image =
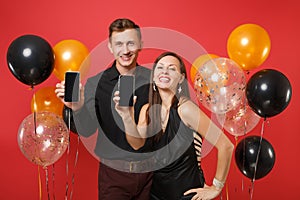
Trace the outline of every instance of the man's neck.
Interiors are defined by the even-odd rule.
[[[134,74],[134,72],[136,68],[137,65],[136,64],[131,66],[125,67],[124,67],[116,65],[116,67],[120,74],[123,75],[127,74],[129,75]]]

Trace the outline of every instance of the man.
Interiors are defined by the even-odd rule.
[[[145,168],[149,164],[147,159],[140,157],[140,153],[145,151],[145,146],[135,151],[128,143],[124,131],[124,126],[121,119],[116,112],[114,108],[113,95],[117,88],[120,75],[130,74],[135,76],[135,95],[137,99],[134,105],[135,120],[137,121],[141,107],[148,101],[148,97],[150,70],[137,65],[138,54],[142,47],[142,40],[139,26],[129,19],[117,19],[109,26],[109,40],[108,47],[110,51],[114,56],[115,60],[111,67],[88,79],[85,86],[80,88],[81,96],[80,101],[72,103],[63,101],[64,93],[64,82],[58,83],[56,91],[57,96],[62,100],[67,107],[72,108],[77,131],[82,136],[87,137],[95,133],[98,128],[98,135],[95,153],[100,159],[99,172],[98,177],[99,199],[103,200],[107,199],[114,200],[138,199],[145,200],[149,198],[149,193],[152,181],[152,172],[146,172]]]

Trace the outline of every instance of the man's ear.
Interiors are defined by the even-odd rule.
[[[108,42],[108,48],[111,53],[113,53],[112,48],[111,42]]]
[[[138,49],[142,50],[144,45],[144,42],[142,40],[140,43],[140,48]]]

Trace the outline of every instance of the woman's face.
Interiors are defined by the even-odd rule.
[[[182,82],[184,77],[181,73],[180,70],[180,63],[178,59],[176,57],[172,56],[165,56],[159,60],[154,70],[154,73],[153,80],[158,88],[162,89],[166,89],[174,91],[175,94],[178,84]]]

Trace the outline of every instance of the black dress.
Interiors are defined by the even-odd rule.
[[[156,151],[155,158],[156,156],[156,165],[157,169],[154,173],[151,191],[151,200],[170,200],[191,199],[189,198],[184,198],[183,193],[189,189],[203,187],[204,185],[204,178],[202,170],[198,167],[197,158],[193,141],[193,131],[182,122],[178,114],[178,108],[173,106],[170,110],[168,123],[164,134],[158,142],[153,142],[153,146]]]

